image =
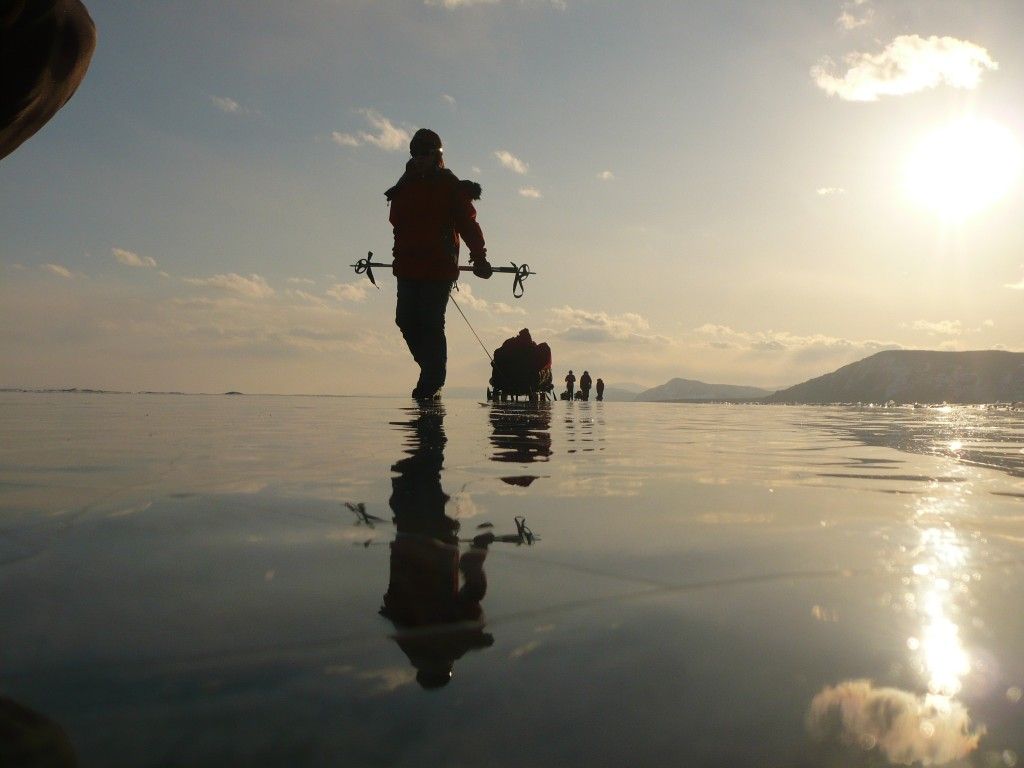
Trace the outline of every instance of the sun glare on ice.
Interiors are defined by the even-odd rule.
[[[962,219],[983,210],[1002,198],[1011,190],[1024,165],[1024,154],[1012,133],[1005,127],[991,120],[968,118],[946,125],[923,138],[910,155],[905,170],[906,190],[912,200],[946,218]]]

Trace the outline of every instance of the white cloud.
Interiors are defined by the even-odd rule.
[[[869,0],[851,0],[843,4],[842,11],[836,22],[839,26],[848,31],[867,25],[873,20],[875,11],[871,5]]]
[[[835,742],[860,750],[879,750],[891,764],[909,764],[940,765],[964,758],[977,748],[979,740],[985,731],[984,727],[973,728],[968,710],[959,702],[931,694],[920,696],[895,688],[875,688],[869,680],[850,680],[824,689],[814,697],[807,715],[807,728],[818,740]]]
[[[339,301],[345,301],[360,302],[366,299],[367,291],[366,282],[358,283],[337,283],[329,287],[326,291],[327,295]]]
[[[215,107],[221,111],[230,114],[240,114],[246,111],[237,101],[231,98],[211,95],[209,98]]]
[[[540,190],[534,187],[523,187],[518,190],[518,194],[523,197],[534,199],[538,199],[542,197]]]
[[[116,247],[112,249],[112,254],[117,261],[123,265],[134,267],[156,267],[157,263],[154,258],[147,256],[140,256],[134,252]]]
[[[459,282],[458,290],[452,293],[453,298],[461,305],[465,305],[475,310],[493,315],[524,315],[527,313],[522,308],[516,307],[503,302],[490,302],[478,297],[473,293],[472,286],[467,283]]]
[[[615,315],[599,311],[592,311],[566,306],[550,310],[562,328],[554,332],[560,337],[567,340],[591,343],[628,341],[633,342],[647,342],[670,343],[667,338],[651,333],[648,321],[637,313],[626,313]]]
[[[610,181],[616,178],[613,172],[609,170],[604,170],[597,174],[597,179],[604,181]]]
[[[995,326],[995,321],[991,319],[985,319],[981,324],[982,327],[987,328],[991,328]]]
[[[457,105],[456,99],[452,96],[446,93],[441,94],[441,99],[447,104],[452,107],[458,106]]]
[[[331,135],[332,141],[340,146],[355,147],[368,144],[386,151],[400,151],[407,148],[411,138],[409,131],[405,128],[394,125],[391,121],[375,110],[371,109],[361,109],[357,111],[363,115],[375,132],[362,131],[357,134],[335,131]]]
[[[352,134],[335,131],[331,134],[332,141],[340,146],[356,147],[360,146],[360,142],[358,138]]]
[[[495,150],[494,155],[503,167],[516,173],[524,176],[528,170],[528,164],[521,160],[510,152],[506,150]]]
[[[261,275],[253,274],[247,278],[235,273],[213,275],[208,278],[184,278],[184,282],[195,285],[212,287],[224,290],[247,297],[261,299],[273,296],[275,292]]]
[[[846,189],[839,187],[821,187],[816,190],[816,194],[820,196],[829,196],[842,195],[846,193]]]
[[[1024,290],[1024,276],[1016,283],[1012,283],[1004,284],[1004,287],[1015,290]]]
[[[728,326],[707,323],[693,330],[705,346],[715,349],[759,353],[773,353],[796,355],[800,360],[809,361],[834,357],[866,356],[882,350],[899,348],[898,344],[873,340],[852,340],[817,334],[803,336],[783,331],[758,331],[754,332],[738,331]]]
[[[850,101],[875,101],[881,96],[900,96],[936,87],[942,84],[961,89],[977,88],[984,70],[998,70],[998,65],[984,48],[971,42],[950,37],[903,35],[897,37],[880,53],[850,53],[844,58],[848,69],[841,75],[835,74],[835,63],[827,58],[811,69],[811,75],[818,86],[829,94]]]
[[[944,335],[958,335],[962,333],[962,325],[960,321],[942,320],[936,321],[920,320],[916,320],[909,326],[914,330],[920,330],[931,334]]]
[[[315,285],[315,281],[311,279],[307,278],[295,277],[289,277],[286,281],[290,284],[298,284]]]
[[[497,4],[500,0],[424,0],[424,4],[428,6],[443,7],[447,9],[453,9],[461,7],[468,7],[478,5],[486,5]]]
[[[73,273],[64,266],[48,263],[41,266],[46,270],[55,275],[68,279],[73,278]]]

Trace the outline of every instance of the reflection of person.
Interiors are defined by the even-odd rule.
[[[484,240],[472,201],[480,198],[480,185],[460,180],[444,166],[441,139],[430,129],[419,129],[410,142],[411,158],[398,182],[385,193],[391,206],[389,219],[394,231],[393,271],[397,279],[396,322],[420,370],[420,375],[412,395],[417,398],[435,398],[446,379],[447,347],[444,329],[445,311],[453,283],[458,277],[459,237],[468,244],[474,275],[487,279],[493,272],[487,258]]]
[[[506,411],[498,408],[491,410],[490,417],[492,429],[491,442],[496,452],[491,456],[491,461],[517,463],[528,463],[547,460],[553,454],[550,427],[551,410],[549,404],[541,402],[529,406],[522,410]]]
[[[580,385],[580,390],[583,400],[589,400],[589,394],[592,384],[592,379],[588,371],[585,370],[582,375],[579,381]]]
[[[411,430],[408,455],[393,466],[391,505],[397,530],[390,553],[390,579],[380,612],[394,623],[398,631],[395,640],[417,670],[417,680],[425,688],[436,688],[449,683],[455,661],[469,651],[490,646],[494,638],[483,630],[481,602],[487,590],[483,566],[493,534],[477,536],[467,552],[461,552],[458,538],[459,522],[444,513],[449,497],[442,489],[440,479],[446,438],[443,427],[444,409],[438,404],[411,409],[414,417],[405,427]]]
[[[596,381],[596,401],[602,401],[605,387],[605,385],[602,378],[598,378]]]
[[[576,378],[571,368],[565,378],[566,388],[566,392],[568,395],[567,399],[572,400],[574,387],[576,380]]]
[[[85,6],[78,0],[32,0],[28,2],[0,2],[0,135],[0,158],[4,158],[44,126],[72,96],[85,76],[96,44],[95,26]]]

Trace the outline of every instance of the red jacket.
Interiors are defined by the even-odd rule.
[[[480,198],[480,186],[472,181],[461,181],[449,170],[441,168],[422,175],[414,173],[410,164],[399,182],[385,193],[391,205],[389,219],[394,231],[393,272],[397,277],[419,280],[454,280],[458,279],[459,238],[465,241],[472,256],[486,256],[486,251],[482,232],[476,221],[476,212],[471,200]]]

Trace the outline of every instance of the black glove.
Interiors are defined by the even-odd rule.
[[[478,277],[484,279],[488,279],[493,275],[493,270],[485,254],[481,255],[470,256],[470,262],[473,268],[473,274]]]

